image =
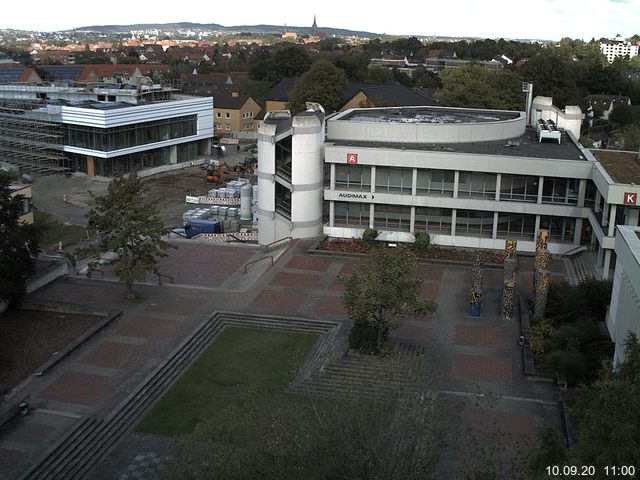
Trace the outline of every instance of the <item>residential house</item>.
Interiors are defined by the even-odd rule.
[[[413,89],[397,83],[391,84],[372,84],[353,82],[349,84],[344,96],[347,100],[339,111],[342,112],[352,108],[391,106],[432,106],[437,103]]]
[[[214,95],[214,135],[221,137],[239,133],[256,132],[256,117],[261,112],[261,107],[253,98],[248,95],[241,95],[236,91],[231,93],[220,93]]]
[[[592,106],[594,110],[602,112],[602,117],[604,120],[608,120],[611,113],[616,105],[621,104],[631,105],[630,97],[618,95],[588,95],[586,98],[586,103]]]
[[[289,97],[289,93],[292,89],[295,83],[295,78],[291,77],[284,78],[277,84],[271,90],[265,97],[265,112],[270,112],[276,110],[286,110],[288,105]]]
[[[377,106],[401,106],[436,105],[433,101],[416,90],[397,83],[391,84],[375,84],[360,82],[350,82],[343,94],[344,104],[338,111],[344,111],[350,108],[359,108]],[[277,110],[287,110],[289,93],[294,85],[296,79],[288,77],[279,82],[267,95],[265,99],[265,113]]]
[[[41,77],[35,72],[35,70],[16,63],[2,63],[0,66],[0,83],[38,83],[42,81]]]

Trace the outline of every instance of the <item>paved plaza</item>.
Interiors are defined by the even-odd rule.
[[[154,275],[133,288],[140,298],[127,301],[124,287],[106,272],[103,278],[64,277],[30,295],[27,301],[40,304],[73,305],[104,311],[122,311],[111,323],[43,376],[30,378],[22,387],[21,395],[28,396],[34,412],[10,424],[0,435],[0,479],[17,479],[39,456],[85,416],[105,418],[206,318],[216,311],[277,315],[348,322],[341,300],[343,288],[338,276],[352,273],[354,258],[346,256],[326,256],[307,253],[313,241],[296,241],[277,258],[273,266],[266,262],[245,272],[245,265],[266,256],[260,248],[244,245],[207,245],[181,242],[161,263],[160,272],[172,279],[159,285]],[[438,302],[439,308],[435,313],[405,322],[391,334],[394,341],[426,347],[425,359],[438,373],[439,396],[462,404],[464,423],[480,435],[499,432],[530,445],[543,425],[560,426],[558,393],[552,384],[529,381],[523,376],[522,353],[518,344],[520,326],[518,320],[504,321],[498,316],[502,284],[502,270],[485,268],[482,311],[480,318],[467,317],[467,295],[471,280],[471,266],[419,264],[417,273],[424,281],[421,296]],[[171,439],[129,432],[85,477],[94,480],[148,478],[172,445]],[[519,261],[519,287],[524,298],[531,288],[532,259],[522,257]],[[563,264],[554,261],[551,268],[553,280],[564,278]]]

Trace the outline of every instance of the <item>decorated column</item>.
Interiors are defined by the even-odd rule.
[[[546,311],[546,307],[548,295],[549,282],[550,276],[550,271],[546,270],[541,270],[540,274],[536,292],[534,302],[534,316],[539,317],[544,317]]]
[[[483,282],[483,272],[482,268],[483,264],[483,254],[479,250],[476,254],[472,271],[472,283],[469,294],[469,302],[468,315],[474,317],[479,317],[481,313],[482,284]]]

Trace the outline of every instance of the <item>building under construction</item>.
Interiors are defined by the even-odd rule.
[[[61,172],[68,168],[65,159],[62,142],[62,126],[59,114],[43,111],[41,104],[18,99],[0,99],[0,161],[17,167],[21,172],[45,174]]]
[[[68,86],[48,85],[0,84],[0,162],[17,167],[21,172],[42,174],[77,171],[93,175],[110,176],[117,172],[125,172],[168,164],[190,161],[210,154],[213,131],[213,98],[190,97],[178,94],[173,89],[156,85],[114,86],[101,84]]]

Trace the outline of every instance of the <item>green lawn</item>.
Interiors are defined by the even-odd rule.
[[[191,433],[198,423],[214,416],[225,408],[243,405],[245,401],[257,398],[264,400],[282,395],[300,367],[317,339],[317,335],[282,332],[273,332],[232,327],[225,329],[143,419],[135,428],[139,432],[172,435]]]
[[[37,209],[34,213],[34,224],[43,232],[40,246],[45,250],[57,249],[58,242],[62,241],[63,246],[67,245],[76,241],[86,238],[86,226],[80,225],[66,225],[56,219],[53,215]]]

